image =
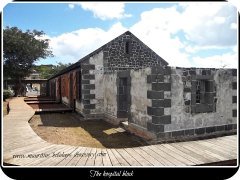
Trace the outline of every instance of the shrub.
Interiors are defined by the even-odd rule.
[[[13,96],[13,93],[9,90],[4,90],[3,93],[3,99],[4,101],[8,98]]]

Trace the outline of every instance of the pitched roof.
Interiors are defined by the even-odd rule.
[[[121,36],[126,34],[129,35],[133,36],[136,39],[141,43],[143,44],[150,50],[160,58],[163,64],[168,65],[168,63],[156,53],[144,43],[133,34],[129,31],[127,31],[125,32],[112,40],[105,44],[89,54],[79,60],[75,63],[62,70],[47,80],[49,80],[66,73],[71,71],[72,70],[77,68],[80,67],[80,64],[91,57],[92,56],[98,53],[103,50],[106,46],[114,41]]]

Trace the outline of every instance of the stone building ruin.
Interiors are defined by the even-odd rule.
[[[169,67],[167,62],[153,51],[129,31],[128,31],[119,36],[52,77],[48,81],[49,95],[59,101],[73,108],[77,112],[83,115],[85,119],[103,119],[114,124],[120,124],[122,121],[127,122],[124,127],[129,131],[148,140],[156,140],[181,136],[190,136],[208,134],[216,132],[221,133],[225,133],[237,129],[237,69],[194,68]]]

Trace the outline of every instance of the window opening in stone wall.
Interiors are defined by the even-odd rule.
[[[216,101],[217,99],[215,98],[216,94],[215,82],[214,81],[212,78],[208,78],[203,76],[204,77],[197,77],[199,78],[195,81],[196,83],[196,85],[194,89],[197,89],[193,91],[192,92],[192,97],[196,96],[192,100],[193,109],[192,110],[193,113],[201,113],[212,112],[216,111]],[[195,84],[194,81],[193,83]]]
[[[130,54],[130,42],[128,40],[125,44],[125,52],[126,54]]]
[[[198,80],[196,82],[196,102],[197,104],[201,103],[205,103],[203,102],[206,90],[207,82],[208,81]]]

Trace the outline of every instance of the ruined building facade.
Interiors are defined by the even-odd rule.
[[[237,128],[237,69],[191,68],[179,68],[169,67],[167,62],[154,52],[129,31],[114,39],[54,76],[48,80],[49,95],[61,102],[73,108],[77,112],[82,114],[85,119],[103,119],[114,124],[118,124],[122,121],[126,121],[125,128],[129,131],[149,140],[155,140],[180,136],[190,136],[220,132],[224,133]]]

